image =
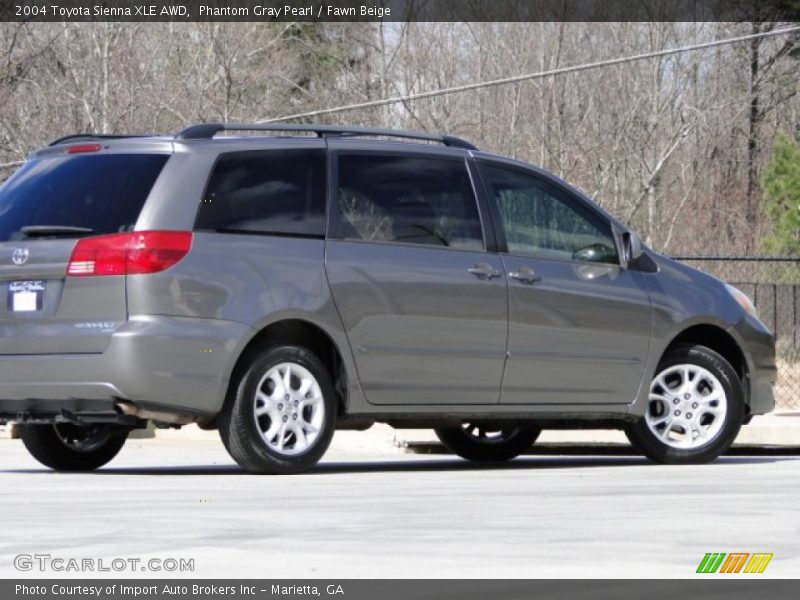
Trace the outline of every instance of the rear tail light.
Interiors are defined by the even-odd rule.
[[[141,231],[135,232],[95,236],[78,240],[74,248],[67,267],[67,276],[94,276],[140,274],[156,273],[167,269],[179,262],[190,250],[193,233],[184,231]]]

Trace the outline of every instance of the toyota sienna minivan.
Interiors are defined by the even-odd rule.
[[[151,422],[163,427],[193,424],[218,431],[229,453],[247,472],[294,473],[310,469],[324,454],[336,429],[362,429],[381,421],[394,427],[432,428],[447,449],[472,461],[503,461],[528,451],[543,428],[622,428],[636,449],[658,463],[692,463],[712,460],[731,445],[743,423],[773,409],[774,339],[745,293],[644,247],[638,236],[578,190],[540,168],[484,152],[455,136],[331,126],[200,124],[172,136],[69,136],[35,152],[0,188],[0,417],[19,424],[24,445],[38,461],[56,470],[91,470],[106,464],[120,451],[130,431]]]

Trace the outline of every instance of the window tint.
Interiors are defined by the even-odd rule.
[[[480,221],[470,179],[463,161],[400,156],[348,155],[339,157],[338,201],[342,219],[343,235],[346,239],[399,242],[475,250],[483,249]]]
[[[155,181],[167,160],[169,155],[125,154],[100,154],[30,160],[0,187],[0,241],[20,239],[27,237],[20,231],[22,227],[37,226],[76,227],[90,229],[93,234],[114,233],[131,229],[135,224],[144,203]]]
[[[518,171],[484,164],[482,170],[489,182],[501,216],[510,253],[550,258],[618,264],[617,250],[610,224],[581,205],[565,193],[533,176],[527,175]]]
[[[249,232],[298,235],[325,236],[325,195],[324,191],[325,171],[324,150],[279,150],[229,153],[221,156],[214,168],[196,220],[196,228],[235,232]]]

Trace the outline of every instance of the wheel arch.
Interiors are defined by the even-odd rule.
[[[338,410],[340,416],[346,412],[350,390],[347,365],[341,350],[329,332],[319,325],[308,320],[298,317],[287,317],[267,323],[250,338],[239,353],[231,370],[223,405],[231,396],[231,388],[236,384],[250,360],[265,348],[278,345],[295,345],[304,347],[313,352],[327,368],[336,389]]]
[[[707,347],[721,355],[735,370],[742,384],[745,400],[746,411],[749,412],[750,394],[750,366],[741,345],[731,333],[722,327],[711,323],[700,323],[689,326],[677,333],[665,347],[658,360],[658,364],[668,352],[681,345],[701,345]]]

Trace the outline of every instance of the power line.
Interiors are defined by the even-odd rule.
[[[405,95],[301,113],[257,121],[259,123],[267,123],[319,116],[404,102],[496,86],[576,72],[597,68],[622,64],[629,62],[705,49],[763,38],[790,34],[800,32],[800,26],[784,29],[742,36],[676,48],[610,59],[533,73],[514,76],[493,80]]]

